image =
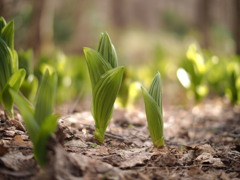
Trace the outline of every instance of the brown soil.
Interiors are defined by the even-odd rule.
[[[219,179],[223,180],[234,179],[240,179],[240,109],[226,104],[219,100],[215,100],[202,103],[194,108],[184,109],[175,107],[164,109],[165,133],[166,145],[162,148],[154,148],[149,137],[144,111],[134,109],[130,110],[125,110],[117,109],[107,131],[105,141],[102,145],[96,143],[93,136],[94,126],[94,122],[89,111],[85,111],[63,116],[59,120],[59,129],[55,136],[52,137],[49,143],[49,162],[46,168],[43,170],[39,168],[34,159],[32,153],[32,145],[26,132],[19,115],[13,120],[6,120],[6,117],[1,112],[0,119],[0,180],[23,180],[27,179],[66,180],[84,179],[89,180],[105,179],[114,180],[132,180],[137,179],[141,180],[176,179]]]

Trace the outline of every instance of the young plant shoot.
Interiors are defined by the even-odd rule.
[[[33,144],[34,148],[33,150],[35,158],[42,168],[46,163],[46,155],[47,151],[46,146],[51,134],[56,130],[57,124],[57,120],[58,116],[52,114],[54,107],[54,101],[56,92],[57,80],[57,76],[55,72],[49,72],[49,70],[46,70],[42,77],[42,80],[37,94],[35,107],[33,108],[24,98],[14,91],[10,90],[11,93],[14,98],[17,105],[20,111],[22,116],[31,140]]]
[[[143,87],[142,86],[142,91],[144,99],[145,106],[146,116],[148,123],[148,127],[153,144],[157,147],[160,147],[164,145],[163,125],[162,102],[161,82],[160,73],[158,72],[154,78],[150,87],[150,90],[148,91]]]
[[[7,24],[3,17],[0,17],[0,102],[3,106],[5,111],[6,112],[11,116],[13,116],[13,105],[14,103],[12,95],[11,95],[9,90],[11,89],[16,91],[16,93],[19,89],[21,85],[24,80],[26,73],[24,69],[18,69],[18,60],[17,53],[14,49],[14,25],[13,21],[12,21]]]
[[[102,144],[104,140],[104,135],[107,127],[112,116],[113,106],[119,90],[120,88],[124,70],[124,67],[118,67],[118,60],[115,49],[107,33],[102,33],[100,37],[99,45],[98,47],[98,51],[88,48],[84,48],[84,52],[90,76],[92,88],[92,112],[95,122],[95,132],[94,134],[96,139]]]

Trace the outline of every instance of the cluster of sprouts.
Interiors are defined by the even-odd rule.
[[[33,150],[35,158],[42,168],[47,162],[47,144],[52,133],[54,133],[57,127],[57,122],[58,116],[53,114],[57,85],[57,72],[51,67],[46,67],[42,74],[41,81],[33,104],[18,92],[26,76],[26,69],[18,69],[18,55],[14,48],[14,25],[13,21],[7,23],[1,16],[0,21],[0,102],[3,106],[6,114],[10,115],[12,117],[14,115],[13,108],[14,103],[16,104],[22,116],[31,140],[33,144]],[[118,57],[115,49],[108,34],[103,32],[100,37],[99,45],[97,51],[90,48],[84,48],[84,53],[91,81],[92,89],[92,112],[95,122],[95,129],[94,136],[99,143],[103,143],[105,133],[114,109],[114,104],[121,86],[124,72],[124,66],[118,66]],[[151,138],[155,146],[159,147],[164,145],[163,128],[162,103],[161,84],[160,73],[157,73],[151,84],[149,91],[142,87],[142,91],[144,99],[147,120]]]

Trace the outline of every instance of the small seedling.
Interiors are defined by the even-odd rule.
[[[185,88],[191,93],[193,94],[196,101],[197,102],[198,102],[207,95],[209,89],[205,82],[207,69],[206,62],[204,61],[206,61],[200,49],[196,44],[191,44],[193,45],[190,45],[186,54],[186,56],[181,66],[183,66],[177,70],[177,76],[180,82],[183,86]]]
[[[92,88],[92,112],[95,122],[95,132],[94,134],[96,139],[101,143],[104,141],[104,135],[107,127],[112,116],[113,108],[114,103],[121,85],[124,69],[124,67],[118,67],[118,60],[115,49],[107,33],[102,33],[100,39],[99,45],[98,47],[98,51],[88,48],[84,48],[84,52],[90,76]]]
[[[161,82],[160,73],[157,73],[153,80],[149,91],[148,91],[143,87],[142,86],[142,91],[144,99],[146,115],[148,123],[148,127],[153,144],[157,147],[160,147],[164,145],[163,125],[162,102]]]
[[[47,151],[46,146],[51,134],[56,130],[57,124],[57,120],[58,116],[52,114],[54,107],[54,101],[56,92],[57,80],[57,76],[55,72],[50,72],[46,70],[43,76],[37,95],[35,107],[33,108],[24,98],[14,91],[10,90],[11,94],[14,98],[17,105],[21,113],[23,118],[31,140],[33,144],[34,148],[33,150],[35,158],[42,168],[46,163],[46,155]]]
[[[235,58],[233,58],[228,60],[226,76],[227,84],[226,93],[227,97],[231,100],[231,103],[236,104],[240,104],[240,63],[239,59]]]
[[[13,107],[14,101],[12,96],[9,91],[11,89],[16,91],[16,93],[19,89],[21,85],[24,80],[26,73],[24,69],[18,69],[18,62],[17,53],[14,49],[14,25],[13,21],[11,21],[7,24],[3,17],[0,17],[0,102],[3,106],[5,111],[6,112],[11,116],[13,116]]]

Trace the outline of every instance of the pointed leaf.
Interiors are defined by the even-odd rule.
[[[30,102],[34,102],[34,98],[35,99],[38,88],[38,79],[32,74],[30,74],[27,79],[26,78],[22,85],[20,89],[20,90],[23,94],[26,98],[27,97]]]
[[[20,69],[14,73],[9,80],[8,84],[9,84],[10,87],[16,91],[18,91],[20,88],[25,78],[26,72],[24,69]]]
[[[153,98],[147,91],[146,89],[142,87],[142,91],[144,99],[146,115],[148,123],[149,132],[154,145],[158,147],[164,145],[163,128],[163,121],[161,112],[159,107]]]
[[[0,34],[2,30],[6,24],[6,22],[4,18],[2,17],[0,17]]]
[[[161,84],[160,73],[158,72],[154,78],[150,87],[149,92],[149,93],[155,101],[160,108],[161,111],[162,107],[162,99]]]
[[[11,21],[2,29],[1,36],[3,40],[4,40],[11,50],[14,50],[14,23],[15,22]]]
[[[112,69],[110,64],[104,60],[100,54],[96,51],[92,49],[88,48],[84,48],[84,52],[88,68],[91,81],[92,87],[93,88],[103,74],[107,71],[111,69]]]
[[[37,96],[35,111],[35,118],[38,124],[41,125],[42,121],[51,114],[52,114],[54,107],[55,96],[56,92],[57,80],[57,76],[55,72],[54,71],[51,75],[48,70],[46,70],[42,78],[41,85],[40,83],[39,90]]]
[[[112,68],[114,68],[118,66],[118,60],[116,52],[114,47],[110,39],[109,35],[105,32],[101,34],[98,48],[98,51],[102,56],[104,60],[109,62],[110,63]]]
[[[16,50],[12,50],[12,54],[11,69],[12,73],[16,72],[18,70],[19,66],[18,55]]]
[[[13,98],[10,93],[9,90],[10,90],[10,86],[9,85],[5,86],[5,87],[2,93],[2,103],[5,111],[12,117],[13,115],[13,107],[14,103]]]
[[[25,70],[22,69],[13,74],[9,80],[9,81],[5,87],[2,93],[2,101],[5,111],[7,111],[10,116],[12,117],[13,115],[13,110],[14,100],[12,96],[9,91],[11,89],[15,90],[17,92],[19,89],[21,85],[24,80],[25,76]]]
[[[39,127],[35,120],[34,119],[34,111],[33,109],[28,102],[15,91],[11,89],[10,92],[13,97],[16,104],[17,104],[18,108],[20,111],[27,129],[28,132],[30,136],[32,142],[34,142],[34,141],[36,137],[36,132],[40,131],[39,130]]]
[[[122,67],[118,67],[111,70],[110,70],[103,75],[97,83],[93,91],[93,114],[95,121],[96,125],[96,129],[103,138],[104,134],[112,114],[113,106],[119,90],[120,89],[124,68]]]
[[[0,83],[0,91],[2,91],[6,85],[11,75],[11,61],[12,57],[11,52],[7,45],[1,37],[0,40],[0,78],[1,76]]]
[[[47,148],[46,150],[47,143],[49,139],[51,134],[55,132],[57,127],[57,120],[59,116],[57,115],[51,115],[44,119],[38,132],[36,132],[36,137],[34,143],[34,153],[35,157],[39,164],[43,167],[46,163],[46,158]]]

